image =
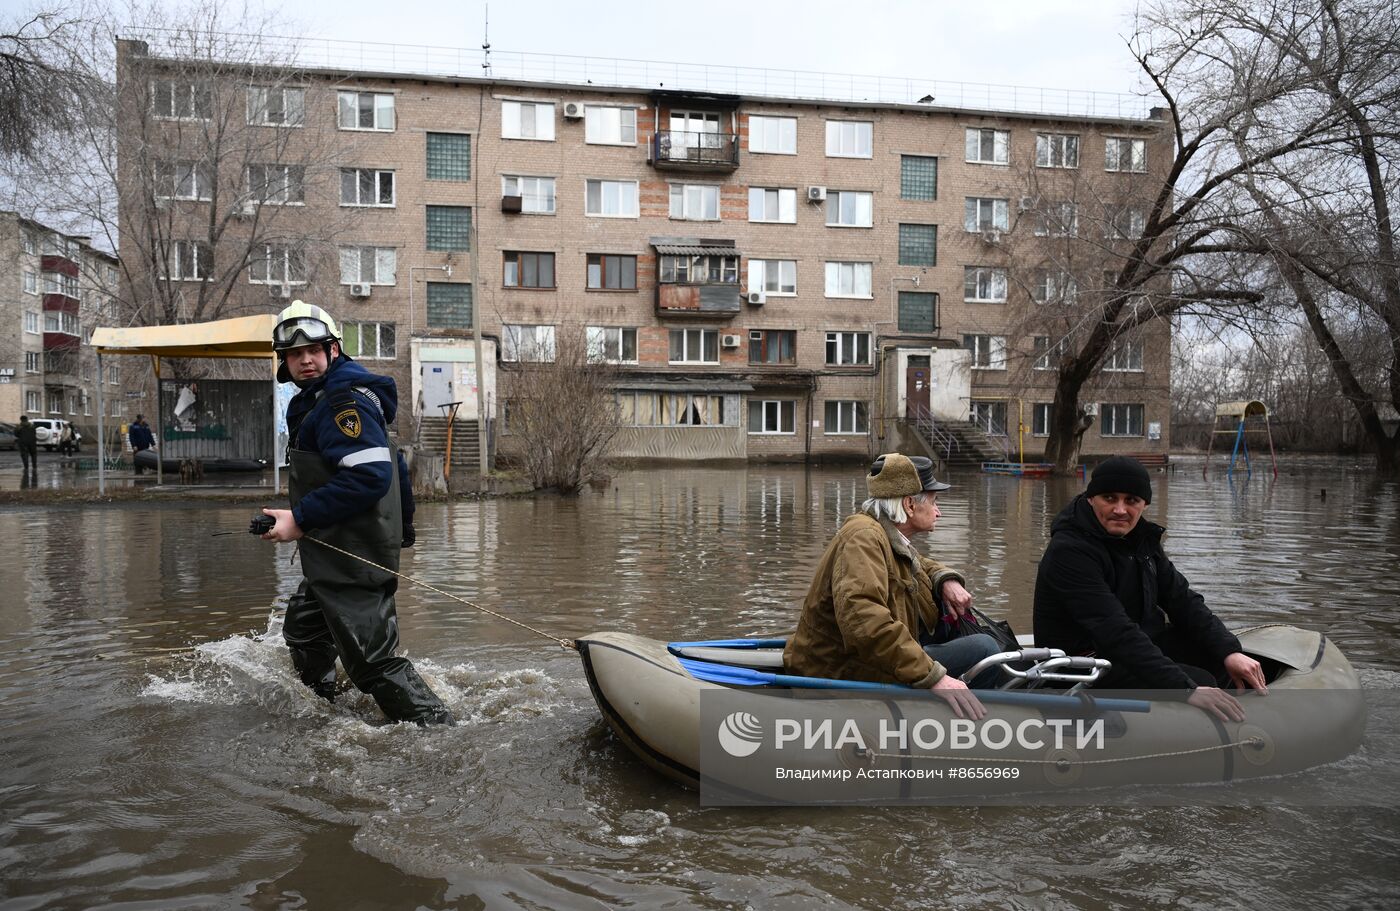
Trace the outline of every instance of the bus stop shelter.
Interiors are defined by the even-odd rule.
[[[272,390],[273,427],[277,422],[278,405],[275,356],[272,347],[272,335],[276,322],[276,314],[255,315],[191,324],[121,328],[100,327],[94,330],[90,343],[97,353],[98,377],[103,378],[103,356],[134,355],[151,357],[156,375],[159,382],[161,358],[215,358],[264,359],[269,362],[269,380]],[[98,382],[99,492],[105,494],[105,441],[103,383]],[[274,442],[274,489],[280,489],[280,467]],[[158,451],[156,461],[158,481],[163,481],[161,470],[163,460]]]

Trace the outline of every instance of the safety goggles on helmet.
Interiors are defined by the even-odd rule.
[[[274,347],[279,350],[304,345],[328,341],[334,338],[331,328],[322,320],[312,317],[298,317],[283,321],[275,327],[273,335]],[[301,342],[297,341],[300,336]]]

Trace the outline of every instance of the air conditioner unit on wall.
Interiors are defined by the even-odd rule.
[[[370,297],[372,287],[370,283],[364,282],[352,283],[349,286],[349,292],[352,297],[361,298],[366,298]]]
[[[1088,416],[1097,416],[1099,413],[1099,403],[1095,402],[1083,404],[1082,409],[1083,413]]]
[[[827,195],[827,189],[823,186],[809,186],[807,189],[807,198],[809,202],[820,202],[825,200]]]
[[[518,213],[522,212],[522,207],[523,197],[518,195],[503,195],[501,202],[501,210],[505,213]]]
[[[273,284],[269,286],[269,291],[272,298],[277,299],[290,299],[292,296],[292,289],[290,285],[286,284]]]
[[[1035,205],[1035,197],[1029,196],[1023,196],[1019,198],[1018,209],[1023,212],[1031,210]]]
[[[760,291],[752,291],[747,293],[746,297],[747,303],[751,305],[760,306],[764,304],[766,300],[766,296],[764,292]]]
[[[581,119],[585,116],[584,107],[580,102],[566,102],[563,106],[563,115],[565,119]]]
[[[724,334],[721,338],[721,348],[732,349],[739,348],[741,344],[741,337],[737,334]]]
[[[1002,238],[1002,234],[1001,230],[992,229],[988,230],[983,230],[981,233],[982,240],[989,245],[996,245],[1000,244]]]

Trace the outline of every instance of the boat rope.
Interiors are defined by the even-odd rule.
[[[466,599],[441,590],[432,585],[378,564],[360,555],[351,552],[307,534],[302,534],[304,539],[360,561],[370,566],[465,605],[552,641],[567,650],[577,650],[577,644],[571,639],[558,637]]]
[[[1246,747],[1262,747],[1265,741],[1256,735],[1243,740],[1197,748],[1132,756],[1101,759],[1070,759],[1062,757],[1055,759],[1015,759],[999,757],[993,758],[915,754],[911,753],[887,753],[868,750],[861,751],[859,755],[875,758],[916,759],[935,761],[953,761],[996,764],[1052,765],[1062,768],[1074,765],[1096,765],[1175,757]]]

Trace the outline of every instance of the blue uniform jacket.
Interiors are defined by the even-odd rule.
[[[332,362],[324,375],[294,397],[287,408],[290,447],[319,454],[334,470],[333,480],[307,494],[292,510],[295,521],[304,530],[328,527],[373,507],[389,491],[392,470],[399,470],[403,523],[411,525],[415,506],[405,460],[390,446],[386,426],[397,414],[397,386],[391,378],[371,373],[343,353]]]

